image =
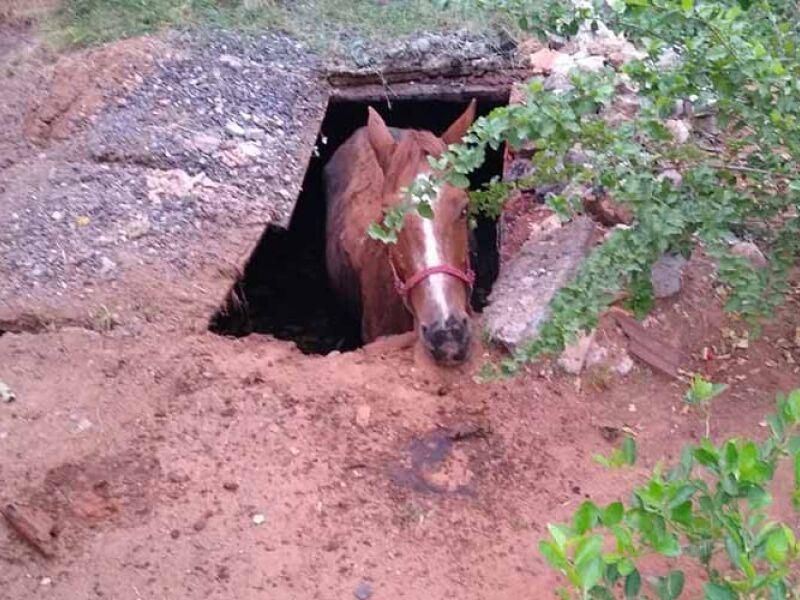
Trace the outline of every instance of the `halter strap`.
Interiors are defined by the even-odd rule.
[[[406,304],[408,303],[408,296],[414,288],[427,278],[436,274],[445,274],[456,278],[465,283],[471,290],[474,285],[475,281],[475,273],[469,268],[465,271],[450,265],[441,265],[426,267],[415,273],[404,282],[400,278],[393,264],[391,262],[392,270],[394,274],[396,290]]]

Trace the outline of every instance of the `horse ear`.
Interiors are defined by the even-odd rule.
[[[381,116],[372,107],[368,107],[368,122],[367,127],[369,141],[375,153],[381,168],[386,171],[390,163],[395,144],[394,139]]]
[[[460,142],[474,121],[476,114],[476,100],[473,98],[465,111],[447,130],[442,136],[442,140],[448,145]]]

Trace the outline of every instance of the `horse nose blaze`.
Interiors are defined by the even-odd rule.
[[[446,320],[439,320],[432,323],[422,325],[422,335],[424,342],[435,360],[442,362],[463,362],[466,356],[470,340],[469,323],[467,318],[458,318],[450,315]]]

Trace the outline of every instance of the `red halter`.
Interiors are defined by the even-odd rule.
[[[465,271],[449,265],[441,265],[424,268],[414,274],[404,282],[400,278],[392,262],[390,261],[395,281],[395,286],[396,290],[406,304],[408,304],[408,296],[414,288],[427,278],[435,274],[444,274],[449,275],[458,279],[465,283],[471,290],[475,282],[475,273],[469,268]]]

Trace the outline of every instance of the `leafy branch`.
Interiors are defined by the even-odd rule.
[[[786,396],[778,394],[776,412],[768,417],[772,435],[763,443],[733,438],[716,447],[708,438],[682,450],[680,463],[665,473],[659,464],[646,483],[635,489],[628,505],[618,500],[602,508],[590,501],[583,502],[568,525],[548,525],[549,539],[540,541],[539,549],[551,566],[564,575],[570,587],[558,591],[561,598],[643,598],[643,565],[646,558],[657,555],[673,561],[683,556],[697,561],[705,574],[704,600],[736,600],[742,598],[797,598],[800,593],[800,544],[790,526],[770,519],[766,510],[773,502],[768,488],[781,461],[790,459],[794,470],[793,504],[800,509],[800,388]],[[683,594],[685,575],[681,569],[673,569],[665,575],[650,577],[647,581],[660,600],[675,600]],[[694,391],[704,396],[714,391],[699,383]]]
[[[798,213],[800,206],[800,44],[788,33],[797,29],[800,16],[776,1],[761,0],[593,0],[576,9],[559,2],[532,0],[487,0],[480,3],[518,16],[522,27],[535,23],[548,31],[572,33],[601,19],[613,30],[627,35],[648,52],[645,58],[628,63],[620,74],[608,69],[597,74],[573,73],[571,90],[549,93],[538,79],[527,84],[525,103],[496,109],[488,116],[477,120],[461,144],[451,146],[434,164],[434,181],[455,180],[463,184],[467,175],[483,163],[487,148],[499,148],[502,144],[533,149],[531,185],[558,185],[569,193],[552,195],[549,202],[565,219],[581,211],[580,189],[600,186],[614,201],[629,206],[635,218],[631,229],[617,230],[586,260],[575,280],[556,295],[551,304],[551,317],[539,334],[498,365],[487,365],[482,376],[513,375],[522,365],[546,353],[557,353],[581,333],[595,327],[600,313],[616,300],[619,290],[640,286],[659,256],[669,250],[688,252],[699,242],[720,261],[720,280],[731,288],[726,306],[755,326],[780,303],[787,289],[787,276],[800,251]],[[719,153],[706,152],[692,141],[679,145],[664,124],[677,101],[687,99],[715,116],[724,148]],[[733,231],[747,231],[753,222],[763,223],[763,244],[768,250],[769,266],[760,269],[728,253],[727,246]],[[496,217],[513,186],[497,182],[472,194],[473,210]],[[637,116],[613,127],[604,119],[621,93],[636,95],[640,109]],[[402,226],[402,220],[388,213],[382,227],[389,237]],[[667,169],[681,172],[681,180],[677,185],[662,175]],[[679,57],[670,67],[659,62],[666,50]],[[576,165],[568,156],[578,147],[587,159]]]

